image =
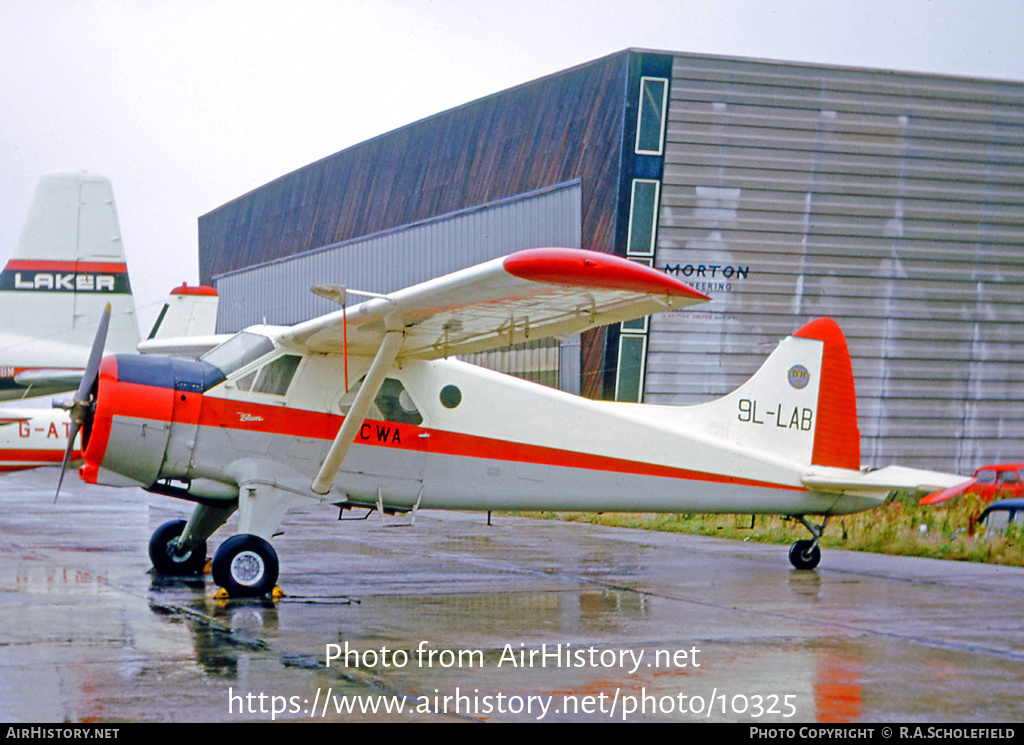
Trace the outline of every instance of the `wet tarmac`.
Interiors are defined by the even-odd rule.
[[[53,468],[3,477],[0,560],[0,722],[176,722],[296,720],[487,721],[969,722],[1024,721],[1024,570],[827,550],[815,573],[790,569],[784,547],[518,518],[465,513],[420,512],[414,526],[383,527],[379,517],[339,523],[332,507],[292,511],[275,543],[281,559],[281,586],[288,595],[279,601],[217,601],[210,580],[165,580],[151,575],[146,547],[152,530],[168,519],[187,516],[190,505],[132,489],[112,490],[67,482],[57,505],[52,504]]]

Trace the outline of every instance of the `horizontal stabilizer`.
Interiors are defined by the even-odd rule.
[[[815,472],[803,477],[804,485],[814,490],[832,492],[874,492],[881,493],[897,491],[931,494],[963,482],[965,478],[960,475],[896,466],[890,466],[879,469],[870,470],[851,478],[848,470],[831,474],[825,471]]]
[[[61,368],[55,369],[37,368],[21,371],[15,374],[14,379],[15,383],[26,388],[51,388],[55,386],[65,390],[69,390],[77,387],[81,379],[83,369],[65,369]]]

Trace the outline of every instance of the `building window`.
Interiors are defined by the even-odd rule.
[[[619,342],[618,369],[615,398],[616,401],[633,402],[637,403],[642,402],[647,336],[640,334],[621,334]]]
[[[668,79],[662,78],[642,77],[640,81],[640,95],[639,100],[636,144],[635,151],[639,154],[661,155],[663,153],[664,125],[668,88]]]
[[[660,187],[659,180],[634,179],[632,183],[632,190],[627,247],[627,255],[653,256],[654,252]]]
[[[648,333],[648,323],[650,316],[644,316],[639,318],[628,320],[620,323],[620,328],[623,333],[644,334]],[[653,259],[643,259],[631,258],[630,260],[642,265],[649,267],[653,267]]]

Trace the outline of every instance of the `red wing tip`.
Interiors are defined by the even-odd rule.
[[[570,286],[628,291],[688,298],[697,301],[708,301],[712,299],[686,284],[651,267],[610,254],[582,249],[560,248],[536,248],[523,250],[510,255],[503,260],[503,267],[510,274],[524,280]]]

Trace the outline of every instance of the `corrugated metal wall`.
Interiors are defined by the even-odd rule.
[[[307,252],[213,278],[220,297],[217,326],[220,333],[233,332],[250,325],[262,323],[289,325],[337,310],[339,306],[308,291],[315,285],[336,284],[367,292],[388,293],[526,248],[553,246],[580,247],[581,235],[581,186],[578,180],[527,194]],[[350,306],[364,299],[353,295],[348,298]]]
[[[579,180],[564,184],[324,248],[213,278],[219,295],[218,332],[231,332],[258,323],[289,325],[336,310],[339,306],[308,291],[314,285],[335,284],[366,292],[387,293],[526,248],[553,246],[581,247],[582,191]],[[497,370],[558,387],[560,347],[557,341],[521,345],[492,353],[467,356],[467,360]],[[579,340],[561,350],[561,354],[576,356],[566,362],[578,372]],[[349,306],[365,299],[349,294]]]
[[[857,380],[863,460],[876,464],[897,460],[905,464],[969,472],[985,462],[1024,458],[1024,310],[1019,293],[1024,274],[1024,88],[1021,84],[747,61],[676,56],[671,84],[668,129],[655,264],[688,280],[715,300],[691,313],[656,315],[651,323],[645,401],[659,403],[692,403],[729,392],[751,375],[780,338],[819,314],[835,317],[848,336]]]

